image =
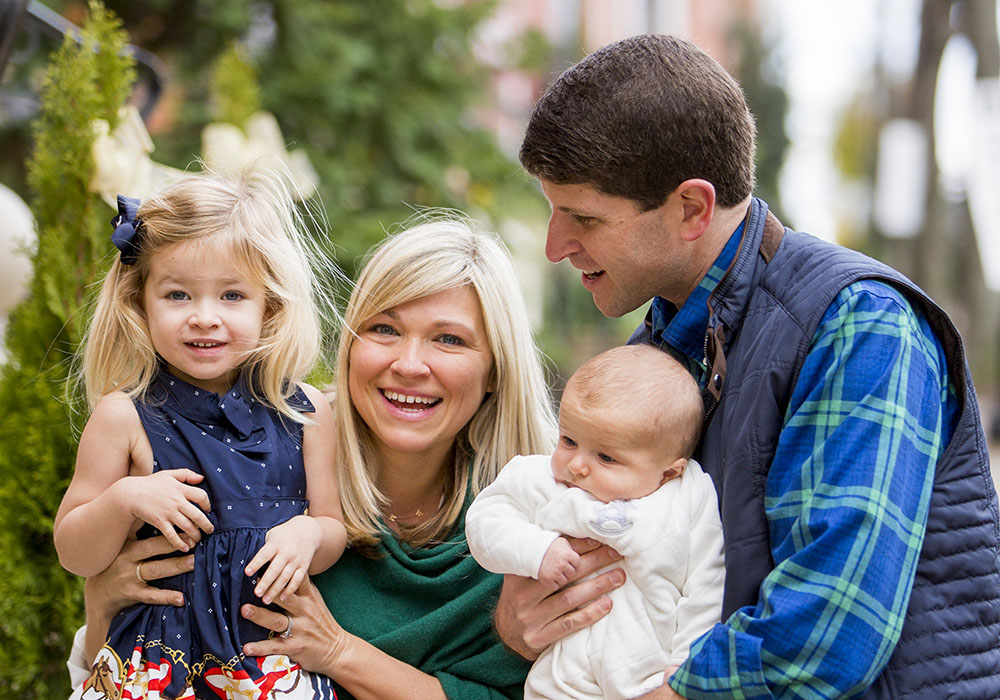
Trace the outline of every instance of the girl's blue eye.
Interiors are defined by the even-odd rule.
[[[577,447],[577,443],[573,439],[568,436],[562,435],[561,439],[567,447],[573,447],[573,448]]]
[[[604,453],[598,452],[597,456],[602,462],[607,463],[611,463],[615,462],[614,458]]]
[[[167,298],[174,301],[181,301],[185,300],[189,297],[185,292],[177,290],[178,291],[172,291],[167,294]]]
[[[223,300],[233,302],[242,300],[245,296],[241,293],[236,291],[228,291],[223,294]]]

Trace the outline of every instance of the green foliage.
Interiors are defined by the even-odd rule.
[[[782,219],[780,195],[779,175],[789,143],[785,122],[790,100],[782,85],[776,69],[772,66],[773,56],[770,48],[758,29],[742,21],[732,29],[733,40],[739,48],[739,58],[735,73],[744,91],[749,106],[756,119],[758,136],[757,141],[756,185],[755,194],[765,200],[778,217]]]
[[[245,50],[239,45],[234,43],[219,56],[212,73],[212,93],[215,107],[214,112],[214,120],[243,126],[249,117],[261,109],[261,100],[260,89],[255,69],[245,56]]]
[[[53,56],[45,77],[40,115],[33,126],[35,146],[28,168],[28,181],[39,237],[30,294],[11,314],[7,334],[8,362],[0,371],[0,510],[4,515],[0,528],[0,647],[5,650],[5,664],[0,673],[0,696],[30,698],[66,697],[69,687],[64,665],[71,633],[82,619],[82,582],[59,567],[52,543],[52,523],[62,494],[71,476],[79,425],[72,410],[72,358],[82,336],[88,291],[98,277],[101,260],[108,248],[106,220],[113,213],[86,189],[93,170],[91,146],[94,137],[91,122],[99,117],[115,125],[117,109],[126,99],[133,77],[131,61],[124,53],[125,40],[118,21],[94,0],[79,44],[68,37]]]

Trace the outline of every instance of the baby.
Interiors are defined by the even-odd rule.
[[[606,617],[550,646],[534,664],[526,682],[525,698],[634,698],[662,685],[666,669],[683,663],[693,641],[720,620],[724,573],[722,530],[713,482],[690,457],[697,444],[703,417],[703,405],[697,385],[686,369],[670,356],[649,346],[622,346],[587,361],[567,382],[560,408],[558,445],[553,456],[518,456],[508,463],[494,482],[480,493],[466,515],[470,552],[487,571],[533,577],[555,590],[572,580],[581,560],[564,536],[587,537],[608,544],[622,554],[627,583],[610,594],[613,609]]]

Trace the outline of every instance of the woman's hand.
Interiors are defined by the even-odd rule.
[[[141,540],[127,540],[121,551],[105,571],[86,579],[85,594],[87,632],[84,644],[84,665],[89,666],[106,637],[111,620],[116,613],[131,604],[138,603],[183,606],[185,601],[181,592],[154,587],[145,582],[187,572],[193,570],[193,555],[147,561],[151,557],[167,554],[176,551],[174,547],[163,535]],[[188,539],[187,546],[193,546],[194,542]]]
[[[506,575],[495,615],[495,625],[498,634],[505,645],[526,659],[533,660],[549,645],[576,630],[589,625],[606,615],[611,609],[611,601],[603,595],[625,583],[624,570],[615,569],[588,580],[574,583],[622,557],[610,547],[589,539],[566,538],[581,557],[581,561],[567,587],[555,592],[539,581],[530,578]]]
[[[243,617],[279,635],[257,642],[245,644],[243,650],[247,656],[263,656],[273,654],[284,654],[293,659],[308,671],[318,672],[336,679],[337,669],[349,654],[354,637],[343,630],[333,617],[318,590],[307,578],[298,591],[288,596],[282,603],[285,612],[277,612],[249,604],[242,605],[241,612]],[[279,636],[291,626],[291,634],[286,638]]]
[[[86,579],[85,594],[88,608],[101,613],[109,618],[128,605],[138,603],[183,606],[185,601],[181,592],[157,588],[139,580],[139,573],[145,581],[151,581],[191,571],[193,567],[193,555],[146,561],[152,557],[166,554],[176,551],[174,545],[163,536],[139,540],[128,540],[110,566],[98,575]],[[194,542],[188,539],[186,546],[193,546]]]

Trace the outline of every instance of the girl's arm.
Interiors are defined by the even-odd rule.
[[[81,436],[74,475],[57,513],[54,525],[54,539],[60,562],[68,571],[83,576],[93,576],[107,568],[119,552],[138,518],[157,526],[177,549],[187,551],[188,547],[173,528],[176,524],[194,540],[199,538],[199,528],[211,533],[212,527],[202,510],[208,511],[208,497],[204,491],[188,484],[198,483],[203,477],[188,470],[169,470],[148,476],[128,476],[133,462],[152,461],[151,449],[132,401],[124,394],[115,391],[99,401]]]
[[[308,574],[317,574],[327,569],[338,560],[344,551],[347,539],[340,502],[339,490],[335,474],[336,436],[333,414],[327,399],[318,389],[306,384],[299,384],[316,409],[312,416],[316,424],[305,426],[303,436],[303,455],[307,482],[306,491],[309,502],[309,516],[315,519],[321,529],[320,545],[308,570]]]
[[[319,391],[307,384],[299,384],[316,409],[311,416],[316,423],[303,428],[303,456],[306,478],[306,496],[309,501],[309,515],[296,516],[268,531],[265,544],[257,553],[245,569],[246,575],[252,576],[265,564],[269,565],[255,586],[255,594],[268,604],[277,599],[285,600],[288,594],[296,590],[308,574],[315,574],[325,570],[340,558],[346,546],[346,536],[334,470],[335,448],[335,435],[332,412],[327,401]]]
[[[269,654],[286,654],[307,670],[328,676],[360,700],[409,700],[416,697],[425,700],[446,700],[445,692],[437,678],[391,656],[356,636],[348,633],[335,621],[316,586],[308,583],[282,603],[288,614],[250,605],[241,607],[244,617],[281,635],[292,619],[292,634],[287,638],[276,637],[243,646],[246,656],[261,656]]]

